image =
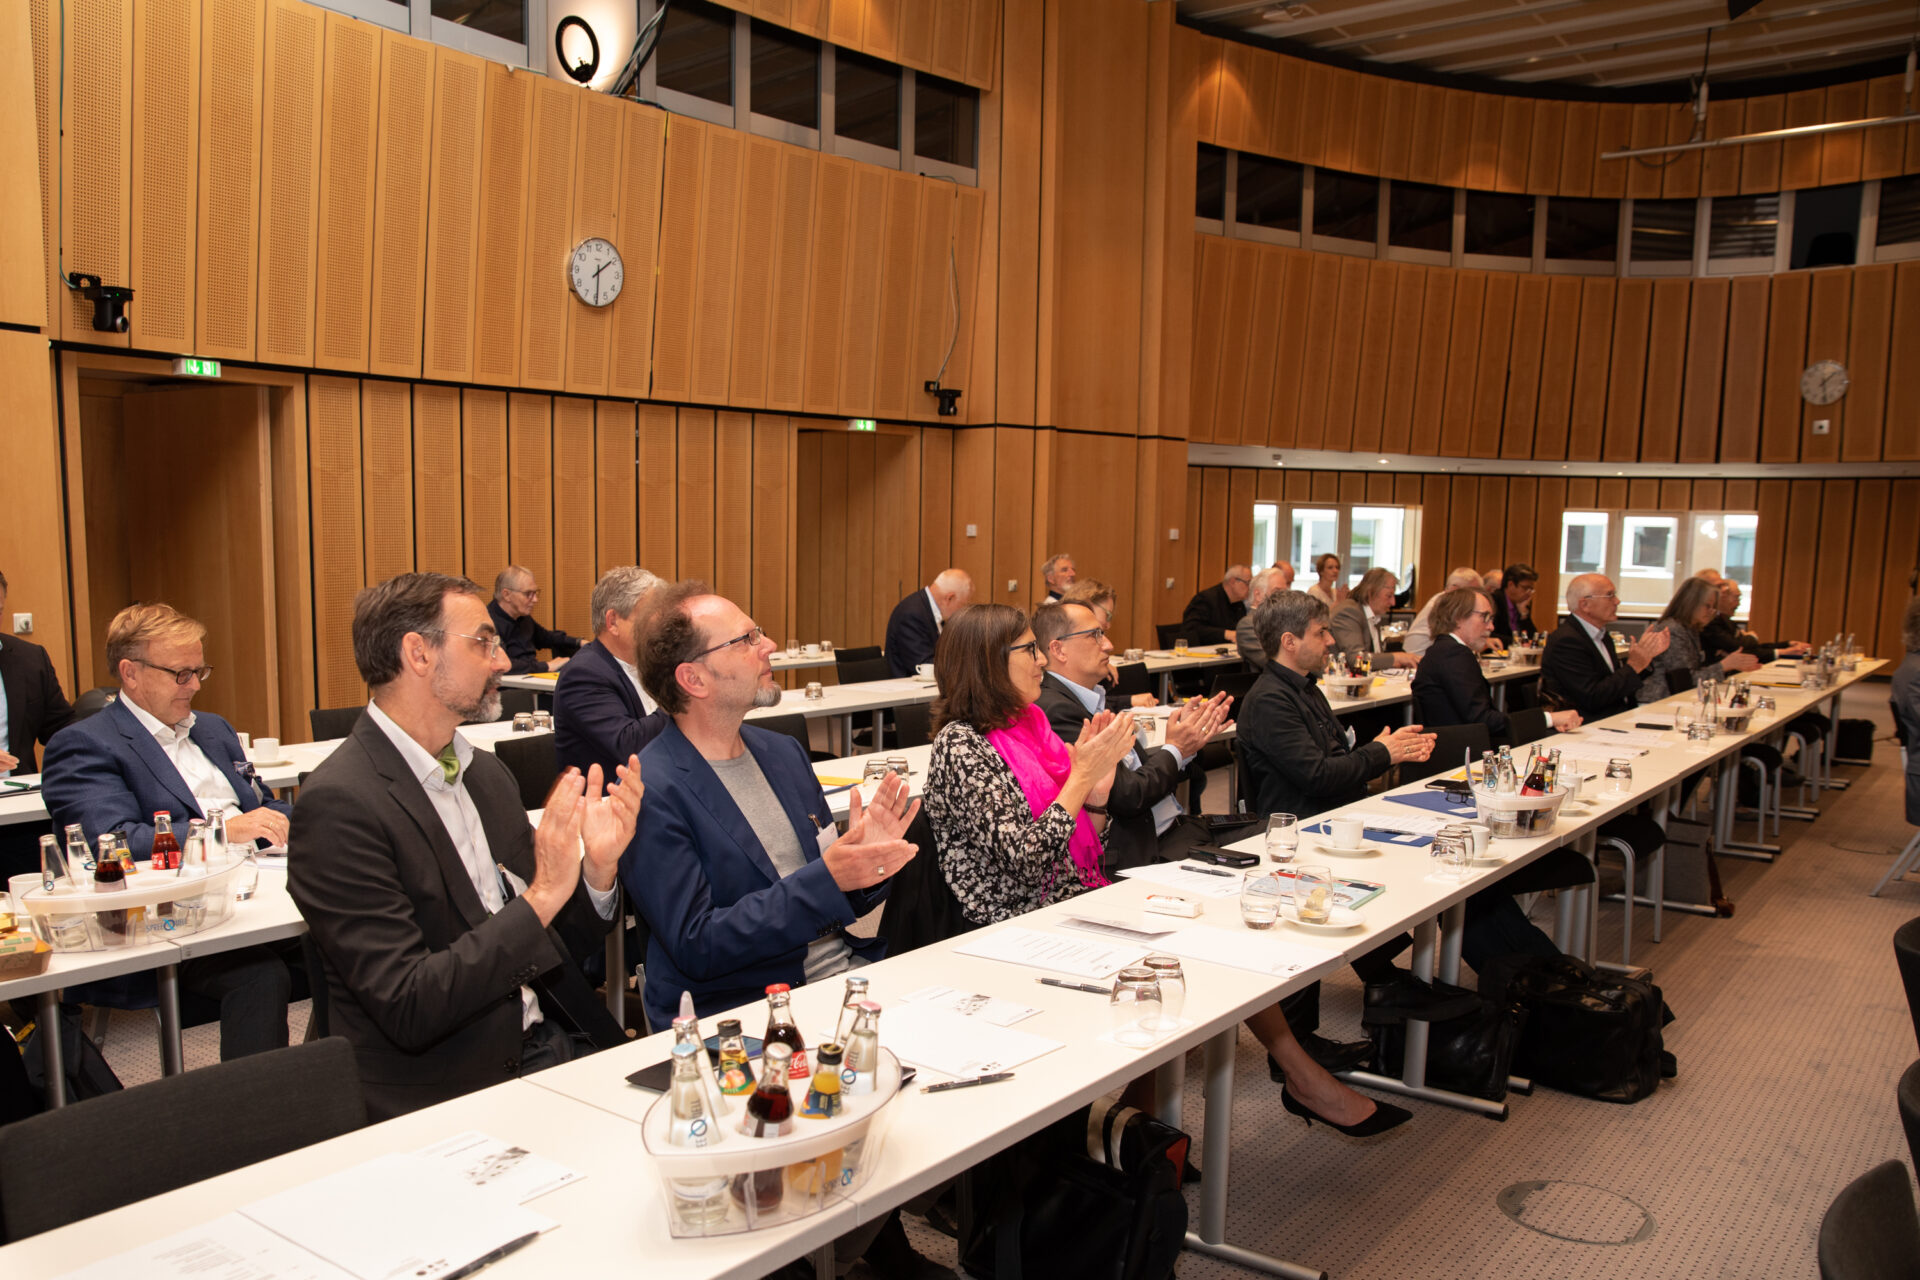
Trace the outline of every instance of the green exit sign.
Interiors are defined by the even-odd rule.
[[[877,428],[876,421],[872,419],[855,418],[849,420],[849,430],[857,432],[875,432]]]
[[[216,360],[193,358],[176,358],[173,362],[173,372],[175,376],[207,378],[219,378],[221,374],[220,362]]]

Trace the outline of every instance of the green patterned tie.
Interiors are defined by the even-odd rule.
[[[436,757],[446,782],[450,785],[456,781],[460,770],[460,766],[453,743],[451,741]]]

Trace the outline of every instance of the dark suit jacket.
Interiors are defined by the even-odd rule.
[[[625,1039],[576,968],[576,961],[595,951],[613,923],[595,912],[583,881],[547,929],[523,899],[515,898],[490,916],[425,790],[371,714],[304,783],[291,822],[288,888],[323,956],[332,1032],[353,1042],[370,1119],[384,1119],[516,1077],[523,1036],[521,986],[535,987],[544,1017],[588,1034],[603,1048]],[[465,779],[494,861],[529,883],[536,873],[533,835],[512,774],[489,752],[475,751]]]
[[[1616,655],[1612,663],[1600,652],[1578,618],[1570,614],[1546,640],[1541,660],[1541,689],[1544,696],[1561,706],[1577,709],[1585,722],[1633,709],[1637,704],[1636,694],[1644,677]]]
[[[1141,754],[1141,768],[1133,769],[1123,761],[1117,768],[1107,804],[1109,823],[1102,869],[1109,873],[1161,861],[1152,808],[1172,793],[1185,775],[1173,753],[1157,748]],[[1039,702],[1056,734],[1069,745],[1077,740],[1082,725],[1092,718],[1079,698],[1054,675],[1045,675]]]
[[[1234,602],[1228,599],[1224,585],[1217,583],[1197,592],[1187,605],[1182,617],[1182,625],[1187,633],[1184,637],[1191,644],[1214,644],[1222,642],[1227,636],[1222,633],[1232,633],[1248,611],[1244,602]]]
[[[663,710],[648,713],[617,658],[597,641],[586,644],[561,670],[554,694],[555,748],[559,769],[579,768],[584,776],[592,764],[600,764],[606,784],[618,780],[615,768],[643,750],[670,722]]]
[[[890,615],[885,632],[884,651],[892,675],[897,678],[914,676],[916,665],[933,662],[939,632],[932,604],[925,589],[917,589],[898,603]]]
[[[1775,661],[1780,644],[1766,644],[1742,633],[1737,623],[1728,616],[1718,614],[1700,631],[1699,636],[1703,659],[1709,663],[1716,663],[1735,651],[1742,650],[1753,654],[1763,663]]]
[[[1509,734],[1509,718],[1493,704],[1489,683],[1480,669],[1477,656],[1453,635],[1435,637],[1416,668],[1411,687],[1415,720],[1427,728],[1483,723],[1497,741]]]
[[[1892,703],[1895,714],[1906,735],[1907,747],[1905,773],[1905,813],[1908,824],[1920,825],[1920,652],[1908,652],[1892,677]]]
[[[494,626],[512,663],[509,674],[522,674],[546,670],[546,664],[538,657],[537,650],[549,649],[555,657],[571,656],[581,648],[582,642],[560,630],[542,628],[530,614],[517,619],[506,614],[497,601],[489,601],[488,610]]]
[[[1503,588],[1492,593],[1493,613],[1493,634],[1504,645],[1510,647],[1514,643],[1515,627],[1510,615],[1514,606]],[[1528,606],[1521,609],[1521,630],[1536,630],[1531,617],[1531,601]]]
[[[62,691],[46,651],[35,643],[10,635],[0,639],[0,686],[4,687],[7,710],[7,750],[20,761],[16,773],[37,772],[36,743],[45,744],[72,720],[73,711]]]
[[[1389,750],[1379,742],[1347,743],[1346,728],[1334,714],[1317,684],[1271,661],[1250,690],[1237,716],[1239,743],[1251,778],[1253,814],[1288,812],[1304,818],[1366,797],[1366,783],[1392,766]]]
[[[92,845],[103,831],[122,833],[136,857],[151,852],[154,813],[168,811],[182,838],[186,820],[205,816],[179,771],[129,708],[123,695],[100,712],[61,730],[46,747],[43,794],[56,829],[79,822]],[[284,814],[291,808],[257,780],[233,729],[219,715],[197,711],[190,738],[236,790],[242,809],[248,812],[265,804]]]
[[[850,895],[841,891],[821,858],[819,834],[835,822],[804,748],[793,738],[744,724],[742,737],[790,819],[808,865],[782,879],[725,786],[678,726],[671,723],[641,756],[646,791],[635,839],[620,864],[622,882],[651,929],[646,960],[645,1004],[653,1025],[667,1026],[678,1011],[680,992],[691,991],[698,1013],[707,1016],[762,997],[769,983],[803,984],[806,950],[813,940],[841,932],[855,953],[877,961],[885,952],[885,939],[854,937],[843,930],[885,899],[888,882]]]

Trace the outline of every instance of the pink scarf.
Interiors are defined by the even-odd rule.
[[[1037,819],[1055,802],[1073,764],[1068,748],[1054,732],[1044,712],[1035,704],[1029,704],[1008,728],[989,731],[985,736],[1011,770]],[[1099,870],[1103,850],[1088,813],[1083,809],[1076,817],[1068,850],[1084,885],[1098,888],[1109,883]]]

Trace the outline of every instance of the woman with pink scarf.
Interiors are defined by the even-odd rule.
[[[976,604],[945,622],[936,648],[935,669],[941,696],[934,708],[935,741],[923,804],[935,837],[939,866],[967,921],[982,925],[1003,921],[1107,883],[1101,872],[1103,806],[1118,764],[1134,746],[1133,717],[1104,711],[1083,726],[1077,741],[1069,745],[1056,736],[1038,702],[1047,663],[1021,610],[998,604]],[[1277,1006],[1246,1019],[1287,1080],[1282,1104],[1297,1115],[1317,1117],[1356,1137],[1382,1132],[1411,1118],[1406,1110],[1356,1094],[1318,1065],[1295,1040]]]

